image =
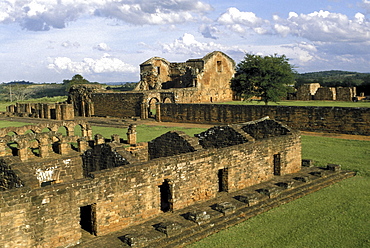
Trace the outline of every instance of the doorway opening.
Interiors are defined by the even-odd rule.
[[[95,213],[96,207],[95,209],[95,204],[91,204],[93,205],[89,205],[80,207],[80,224],[82,229],[93,235],[96,235],[96,228]]]
[[[281,156],[279,152],[278,154],[274,154],[273,158],[274,174],[275,175],[280,176],[281,174]]]
[[[165,179],[163,183],[159,186],[160,190],[160,195],[161,211],[166,212],[173,211],[172,191],[172,186],[169,179]]]
[[[218,191],[221,192],[228,192],[228,168],[218,169],[218,184],[219,188]]]

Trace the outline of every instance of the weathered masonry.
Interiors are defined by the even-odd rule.
[[[301,169],[301,142],[299,133],[271,119],[265,118],[260,120],[237,125],[216,126],[191,138],[181,132],[169,132],[147,143],[142,143],[127,148],[126,142],[116,135],[107,140],[100,135],[95,135],[93,140],[88,125],[83,123],[59,123],[59,127],[67,127],[68,135],[64,139],[52,131],[42,133],[43,127],[32,126],[33,133],[24,133],[29,126],[18,132],[12,129],[14,138],[4,134],[9,130],[3,131],[0,165],[0,206],[1,212],[0,247],[66,247],[79,243],[83,231],[96,235],[104,235],[155,217],[164,212],[177,210],[198,202],[214,198],[222,191],[233,192],[268,180],[276,176],[297,172]],[[12,146],[13,142],[20,144],[22,140],[34,140],[42,143],[37,152],[22,145],[15,150]],[[53,141],[56,136],[61,139],[59,149],[54,150]],[[80,126],[80,132],[71,132],[73,126]],[[49,140],[50,144],[43,143],[38,135]],[[134,127],[130,128],[128,135],[135,135]],[[21,149],[27,149],[27,156],[21,156],[25,151]],[[76,141],[75,148],[70,145]]]
[[[62,103],[17,103],[14,105],[7,106],[6,114],[10,116],[29,117],[49,119],[62,120],[73,120],[74,116],[73,105],[64,102]]]
[[[87,117],[91,116],[138,117],[145,119],[154,115],[156,110],[155,103],[193,103],[229,101],[233,100],[233,94],[231,89],[229,83],[234,74],[235,62],[228,56],[221,52],[216,51],[206,55],[200,59],[191,59],[182,63],[171,63],[162,58],[155,57],[148,60],[140,65],[141,73],[141,79],[137,87],[134,91],[124,92],[115,92],[103,89],[95,85],[77,85],[72,87],[69,93],[69,103],[73,104],[76,116],[82,116]]]
[[[213,124],[242,123],[267,116],[285,124],[298,130],[305,131],[339,133],[359,135],[370,135],[370,108],[356,108],[334,107],[310,107],[288,106],[245,105],[195,104],[158,104],[157,121],[172,122],[205,123]]]

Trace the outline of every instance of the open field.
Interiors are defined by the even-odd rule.
[[[273,102],[269,102],[268,105],[274,106],[278,105],[283,106],[299,106],[328,107],[370,107],[370,101],[349,102],[337,101],[283,101],[275,103]],[[255,101],[230,101],[232,102],[228,102],[216,103],[218,104],[222,104],[241,105],[264,105],[264,103],[263,102]]]

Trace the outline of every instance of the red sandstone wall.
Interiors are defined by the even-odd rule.
[[[65,246],[77,243],[81,236],[80,217],[79,208],[83,206],[94,204],[96,211],[96,234],[101,235],[106,234],[143,221],[161,213],[160,206],[160,194],[159,187],[165,179],[170,180],[173,186],[173,206],[175,210],[189,205],[195,202],[205,200],[214,197],[218,191],[218,169],[228,168],[229,175],[228,186],[229,191],[233,191],[273,178],[273,154],[281,153],[282,169],[282,174],[298,171],[301,164],[300,147],[300,139],[298,134],[291,134],[225,148],[204,150],[170,157],[154,159],[146,163],[136,164],[92,173],[92,177],[78,180],[69,183],[53,185],[38,189],[31,190],[27,187],[0,192],[1,223],[0,236],[0,247],[52,247]]]
[[[161,121],[176,122],[201,123],[217,124],[218,123],[241,123],[254,120],[268,116],[287,125],[292,128],[304,131],[325,132],[353,134],[360,135],[370,135],[370,108],[352,108],[330,107],[307,107],[285,106],[273,106],[227,105],[192,104],[160,104],[160,111]]]

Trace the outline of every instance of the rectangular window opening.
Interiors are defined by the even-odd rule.
[[[222,72],[222,61],[217,61],[217,70],[218,72]]]

